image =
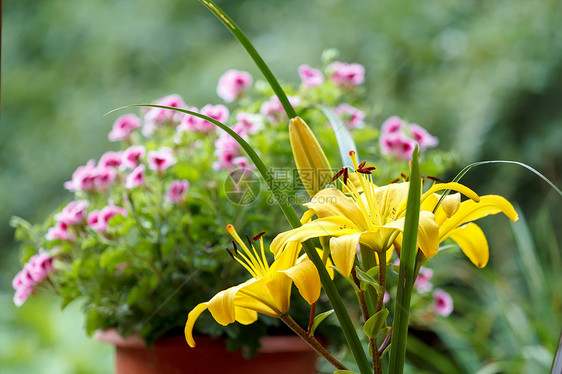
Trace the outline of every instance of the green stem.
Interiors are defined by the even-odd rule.
[[[254,47],[239,27],[234,23],[232,19],[225,14],[222,10],[211,1],[207,0],[200,0],[200,2],[208,8],[228,29],[245,49],[264,76],[279,99],[289,119],[296,117],[297,115],[295,111],[277,80],[273,74]]]
[[[361,374],[369,374],[371,371],[370,365],[364,350],[342,299],[322,260],[316,250],[312,242],[310,240],[303,243],[303,250],[316,267],[320,277],[321,283],[339,322],[345,338],[359,368]],[[204,119],[214,124],[232,136],[243,149],[254,163],[258,171],[262,176],[288,221],[293,228],[297,228],[301,226],[300,220],[296,213],[279,187],[271,173],[258,155],[248,143],[239,135],[226,125],[210,117],[199,113],[184,109],[153,104],[131,105],[134,106],[143,106],[174,110],[180,112]]]
[[[384,298],[386,283],[386,249],[378,253],[379,263],[379,284],[383,291],[378,295],[377,302],[376,312],[382,310]]]
[[[365,246],[360,245],[360,250],[362,262],[363,267],[365,272],[376,266],[375,252],[371,249]],[[373,287],[367,287],[366,292],[366,300],[370,315],[375,314],[376,310],[376,302],[378,297],[376,291]]]
[[[392,333],[392,343],[390,353],[389,374],[402,374],[404,368],[408,329],[409,311],[414,278],[414,274],[415,256],[417,248],[417,238],[419,221],[421,182],[419,169],[418,148],[416,147],[412,157],[410,179],[404,230],[403,244],[400,259],[400,264],[398,284],[394,312],[394,327]]]
[[[302,339],[322,357],[324,358],[331,364],[336,368],[340,370],[347,370],[347,368],[327,351],[315,338],[307,334],[307,332],[298,325],[289,315],[285,314],[279,318],[290,328]]]

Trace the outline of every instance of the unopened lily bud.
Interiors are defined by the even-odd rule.
[[[457,211],[460,205],[461,199],[460,193],[453,193],[455,194],[450,194],[445,197],[442,202],[441,205],[444,211],[448,218],[452,217]]]
[[[309,126],[299,117],[295,117],[289,121],[289,129],[290,141],[294,159],[301,180],[308,193],[311,197],[331,182],[333,176],[333,172],[324,152]]]

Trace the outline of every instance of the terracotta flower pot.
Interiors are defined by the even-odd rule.
[[[224,341],[220,339],[197,337],[197,348],[189,348],[183,337],[170,337],[157,340],[151,349],[146,348],[143,341],[136,336],[125,338],[121,337],[115,330],[111,329],[97,332],[95,336],[98,341],[114,344],[116,348],[116,357],[115,362],[116,374],[178,374],[182,373],[197,374],[261,374],[269,372],[295,374],[315,374],[317,354],[297,336],[275,336],[263,338],[261,342],[262,346],[258,354],[251,359],[246,360],[239,351],[231,352],[227,351]]]

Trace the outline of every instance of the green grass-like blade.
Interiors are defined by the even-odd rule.
[[[359,159],[357,148],[354,141],[352,136],[347,127],[333,111],[326,107],[318,105],[316,108],[322,111],[327,118],[333,129],[339,149],[343,167],[348,167],[353,169],[353,164],[349,155],[349,151],[354,151],[358,159]]]
[[[370,365],[346,308],[340,295],[323,262],[311,241],[308,241],[303,244],[303,249],[309,258],[314,264],[318,271],[322,285],[326,293],[339,321],[344,335],[359,367],[361,374],[369,374],[371,370]],[[106,115],[120,109],[132,107],[150,107],[173,110],[179,112],[191,115],[207,120],[231,135],[244,150],[254,163],[258,171],[264,179],[291,226],[295,228],[302,226],[300,220],[293,208],[283,196],[276,185],[274,177],[269,173],[268,169],[259,156],[249,144],[239,135],[228,126],[210,117],[203,114],[184,109],[153,104],[137,104],[116,109],[106,114]]]
[[[233,20],[211,1],[207,0],[200,0],[200,2],[210,10],[228,29],[245,49],[254,62],[260,70],[268,82],[279,99],[289,119],[296,117],[297,115],[294,109],[290,103],[287,97],[276,78],[266,64],[252,44],[239,27],[235,24]]]
[[[414,279],[414,269],[417,246],[417,239],[420,208],[421,181],[419,167],[419,154],[417,146],[413,153],[411,164],[410,183],[408,195],[407,205],[403,238],[403,244],[400,256],[400,263],[398,284],[394,312],[394,326],[392,336],[392,344],[390,350],[389,374],[402,374],[404,369],[408,329],[409,313],[411,297]]]

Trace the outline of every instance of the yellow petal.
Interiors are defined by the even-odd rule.
[[[422,201],[430,195],[438,191],[447,190],[447,189],[462,193],[464,195],[477,203],[481,199],[474,191],[467,187],[459,183],[453,182],[449,183],[438,183],[433,185],[429,190],[425,192],[421,199]]]
[[[247,308],[272,317],[278,317],[288,312],[290,303],[290,295],[292,280],[284,274],[280,272],[275,272],[265,277],[257,280],[240,289],[235,301],[237,306]]]
[[[331,182],[334,173],[319,143],[309,127],[301,118],[295,117],[289,121],[289,132],[290,142],[296,166],[301,180],[309,195],[312,196]]]
[[[379,212],[384,222],[394,221],[400,214],[401,206],[406,204],[409,186],[409,182],[397,183],[375,188],[375,194]]]
[[[347,277],[350,273],[353,267],[361,233],[356,233],[356,234],[337,237],[332,237],[330,240],[330,244],[331,256],[336,267],[341,273]]]
[[[440,242],[449,236],[450,231],[463,224],[486,216],[495,214],[502,212],[513,221],[517,221],[518,217],[517,213],[511,204],[503,197],[496,195],[485,195],[480,198],[480,202],[477,203],[472,200],[468,200],[461,203],[457,212],[450,218],[444,221],[440,226]]]
[[[465,254],[477,267],[482,268],[487,264],[489,257],[489,250],[487,241],[483,232],[477,225],[472,222],[455,229],[450,232],[450,236],[460,247]]]
[[[420,211],[420,215],[419,219],[417,245],[427,258],[434,256],[437,253],[439,245],[439,227],[435,222],[433,213],[426,211]],[[405,217],[403,217],[398,220],[385,225],[385,227],[394,228],[403,232],[404,230]],[[402,236],[396,238],[396,243],[400,249],[403,242],[401,242]]]
[[[188,344],[192,348],[196,346],[193,336],[193,329],[195,321],[197,320],[201,313],[207,309],[207,302],[201,303],[196,306],[188,315],[188,316],[184,331],[185,337]]]
[[[333,216],[344,216],[356,224],[362,231],[367,229],[367,224],[364,217],[359,208],[354,201],[339,190],[334,188],[328,188],[320,191],[312,198],[310,202],[304,205],[315,212],[319,218],[323,218]]]
[[[449,218],[451,217],[457,212],[460,205],[461,197],[460,193],[456,193],[452,194],[448,194],[443,200],[441,204],[442,207],[447,217]]]
[[[257,320],[258,316],[256,311],[241,307],[235,306],[236,321],[241,324],[248,325],[255,322]]]
[[[253,278],[237,286],[231,287],[216,294],[207,304],[207,306],[213,317],[218,323],[225,326],[235,321],[236,320],[235,309],[235,298],[240,289],[257,280]]]
[[[327,236],[337,236],[348,235],[360,232],[353,222],[346,218],[337,216],[322,218],[310,222],[298,228],[293,229],[286,232],[282,233],[275,237],[270,246],[271,251],[275,254],[276,258],[287,243],[292,241],[303,242],[311,238]]]
[[[295,266],[282,272],[289,277],[294,283],[302,297],[310,304],[312,304],[318,300],[321,289],[321,282],[316,267],[308,258],[304,258]]]

